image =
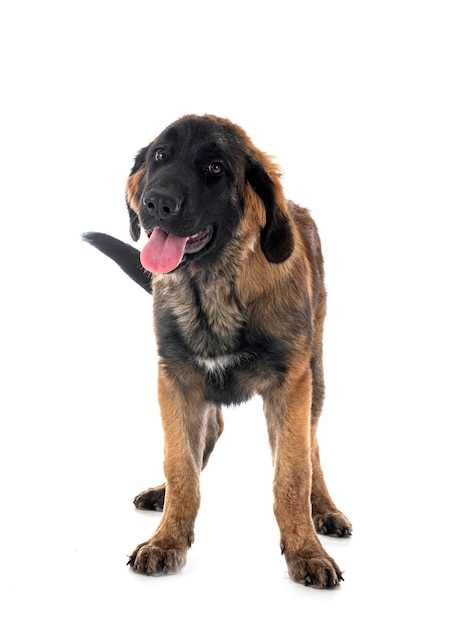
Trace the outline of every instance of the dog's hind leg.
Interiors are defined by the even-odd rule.
[[[204,447],[202,465],[202,469],[204,469],[208,462],[208,460],[224,428],[224,424],[221,409],[211,404],[209,412]]]
[[[220,437],[224,427],[222,413],[220,409],[212,405],[209,411],[205,440],[202,465],[202,469],[204,469],[219,437]],[[150,488],[145,490],[136,496],[134,503],[137,508],[147,510],[163,511],[165,496],[165,483],[156,487]]]
[[[325,482],[320,462],[319,449],[316,435],[317,425],[313,425],[311,429],[311,448],[312,470],[312,486],[311,493],[312,515],[316,531],[321,534],[339,537],[349,537],[352,532],[352,526],[349,520],[336,507],[330,495]]]
[[[348,537],[352,531],[352,526],[348,519],[337,509],[330,495],[325,482],[320,461],[319,448],[317,440],[317,427],[324,400],[324,379],[321,352],[319,349],[316,354],[311,360],[310,364],[312,375],[312,398],[311,421],[311,445],[312,479],[311,501],[312,505],[312,515],[316,531],[322,534],[339,537]]]
[[[165,483],[156,487],[146,489],[140,493],[135,497],[134,502],[136,508],[146,510],[153,510],[162,512],[163,511],[165,496]]]

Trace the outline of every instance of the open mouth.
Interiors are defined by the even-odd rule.
[[[194,235],[190,236],[187,240],[185,246],[185,254],[192,254],[197,252],[204,248],[208,244],[212,237],[213,232],[211,227],[207,225],[207,228]]]
[[[182,237],[169,233],[157,227],[147,232],[148,240],[141,253],[141,264],[149,271],[156,273],[167,273],[172,271],[178,267],[187,255],[195,254],[204,248],[212,238],[213,234],[213,228],[208,225],[205,229],[189,237]]]

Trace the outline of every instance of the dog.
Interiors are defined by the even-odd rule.
[[[183,115],[138,153],[125,187],[131,238],[136,242],[143,230],[148,239],[141,251],[104,233],[84,233],[84,239],[115,261],[135,281],[153,296],[154,321],[158,352],[158,396],[163,428],[165,484],[141,492],[134,501],[137,508],[162,511],[161,520],[153,536],[133,550],[128,563],[134,571],[150,576],[179,571],[186,562],[187,552],[194,539],[194,526],[200,503],[199,478],[224,427],[221,407],[242,403],[258,393],[262,398],[274,468],[274,512],[280,531],[280,545],[293,581],[318,588],[335,588],[343,579],[341,570],[323,547],[316,533],[349,538],[353,527],[331,500],[321,469],[316,430],[324,399],[324,382],[322,360],[322,337],[326,303],[322,253],[317,229],[309,212],[285,198],[279,168],[271,157],[256,148],[243,129],[229,120],[210,115]]]

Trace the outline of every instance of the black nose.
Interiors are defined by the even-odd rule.
[[[175,214],[179,212],[181,208],[181,202],[177,197],[167,194],[151,190],[150,192],[145,192],[142,199],[143,204],[147,209],[151,216],[159,218],[165,218],[166,216]]]

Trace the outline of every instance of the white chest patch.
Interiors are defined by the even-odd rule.
[[[196,357],[196,361],[197,365],[203,368],[209,373],[213,373],[220,374],[224,372],[227,368],[233,367],[241,363],[246,359],[246,355],[242,354],[231,354],[227,355],[221,356],[214,358],[208,358]]]

